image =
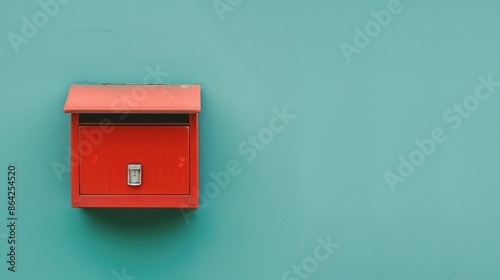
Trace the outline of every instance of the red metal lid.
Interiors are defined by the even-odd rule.
[[[201,111],[201,104],[200,85],[71,85],[64,108],[64,113],[117,113],[121,112],[138,113],[197,113]]]

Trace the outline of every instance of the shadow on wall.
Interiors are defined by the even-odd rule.
[[[188,259],[192,257],[192,253],[196,248],[192,238],[196,234],[196,230],[187,226],[181,214],[179,209],[164,209],[156,208],[152,209],[132,208],[79,208],[80,219],[78,223],[81,228],[80,234],[73,236],[79,241],[69,244],[80,252],[80,257],[85,259],[90,258],[102,260],[106,260],[111,278],[116,280],[123,279],[134,279],[136,273],[140,271],[139,267],[161,259],[163,261],[177,261],[181,259]],[[152,267],[147,271],[153,275],[161,273],[162,266]]]
[[[113,230],[108,232],[114,232],[118,231],[126,234],[128,238],[135,236],[142,238],[149,235],[161,235],[179,233],[187,228],[179,209],[144,209],[104,208],[82,208],[82,214],[87,220],[88,226],[102,230],[102,231]]]

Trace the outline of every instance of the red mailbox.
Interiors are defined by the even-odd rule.
[[[71,187],[72,207],[127,208],[198,208],[198,114],[201,110],[200,85],[74,85],[70,88],[63,112],[71,114]]]

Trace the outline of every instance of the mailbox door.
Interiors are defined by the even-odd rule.
[[[79,141],[78,145],[80,157],[79,167],[80,171],[80,194],[87,195],[95,194],[104,195],[144,195],[161,194],[182,195],[189,194],[189,126],[150,126],[132,125],[115,126],[113,130],[104,132],[97,126],[79,126]],[[141,164],[141,185],[135,186],[129,184],[128,171],[130,164]]]

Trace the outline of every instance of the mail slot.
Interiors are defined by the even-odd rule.
[[[198,208],[198,115],[201,110],[200,85],[74,85],[70,88],[63,112],[70,113],[71,149],[71,207],[110,208]]]

